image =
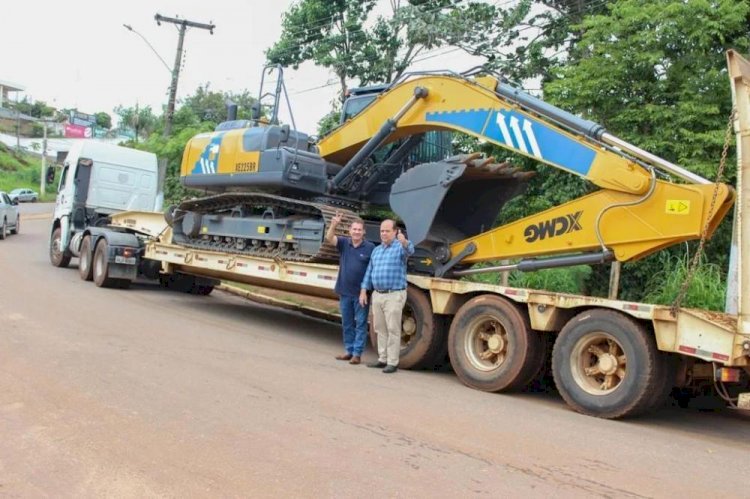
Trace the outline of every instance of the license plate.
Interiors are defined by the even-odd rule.
[[[122,264],[126,264],[133,265],[137,262],[135,257],[131,257],[115,256],[115,263]]]

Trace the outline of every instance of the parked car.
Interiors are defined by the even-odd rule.
[[[19,188],[12,190],[9,194],[10,200],[16,199],[20,202],[36,202],[39,196],[38,193],[30,189]]]
[[[0,191],[0,240],[6,238],[9,233],[14,234],[18,234],[20,230],[20,218],[17,199],[12,201],[7,193]]]

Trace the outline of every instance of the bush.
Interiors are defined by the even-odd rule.
[[[511,271],[508,281],[510,287],[514,287],[577,294],[586,294],[584,283],[593,270],[587,266],[571,267],[548,269],[525,273],[517,271]],[[501,275],[498,271],[489,273],[471,275],[464,278],[469,281],[497,285],[501,284]],[[479,264],[473,268],[499,265],[498,262]]]
[[[723,311],[724,307],[726,291],[726,280],[719,265],[701,261],[696,269],[681,305],[685,307]],[[648,281],[646,287],[648,291],[644,297],[644,301],[657,304],[670,305],[674,302],[687,276],[690,259],[687,254],[677,256],[665,254],[662,258],[662,269],[651,277]]]

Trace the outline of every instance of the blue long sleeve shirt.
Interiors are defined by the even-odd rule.
[[[371,255],[370,260],[361,285],[361,289],[374,290],[384,290],[405,289],[407,284],[406,277],[406,264],[408,257],[414,253],[415,249],[413,243],[409,242],[405,249],[398,240],[394,239],[390,245],[381,244],[374,249]]]

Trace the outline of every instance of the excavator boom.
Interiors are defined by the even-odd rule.
[[[425,75],[396,85],[381,95],[358,115],[319,142],[321,156],[339,164],[350,163],[375,135],[382,134],[381,144],[433,130],[448,130],[464,133],[584,178],[601,188],[596,192],[540,213],[491,230],[486,223],[488,216],[498,210],[482,210],[482,206],[497,204],[497,199],[487,199],[487,193],[503,198],[498,206],[520,192],[513,176],[492,184],[488,178],[468,184],[462,175],[470,170],[455,161],[419,165],[404,172],[391,186],[390,205],[405,222],[413,241],[436,247],[450,240],[450,250],[441,260],[464,264],[494,260],[524,258],[598,251],[607,258],[628,261],[643,257],[665,247],[684,241],[699,238],[704,230],[710,235],[732,205],[735,193],[729,185],[717,185],[607,133],[600,125],[577,117],[488,77],[471,80],[455,75]],[[465,219],[476,213],[485,225],[479,230],[465,230],[471,236],[457,242],[444,227],[469,226]],[[684,179],[689,184],[676,184],[656,179],[655,172],[657,168]],[[390,120],[392,124],[387,137],[377,126]]]

